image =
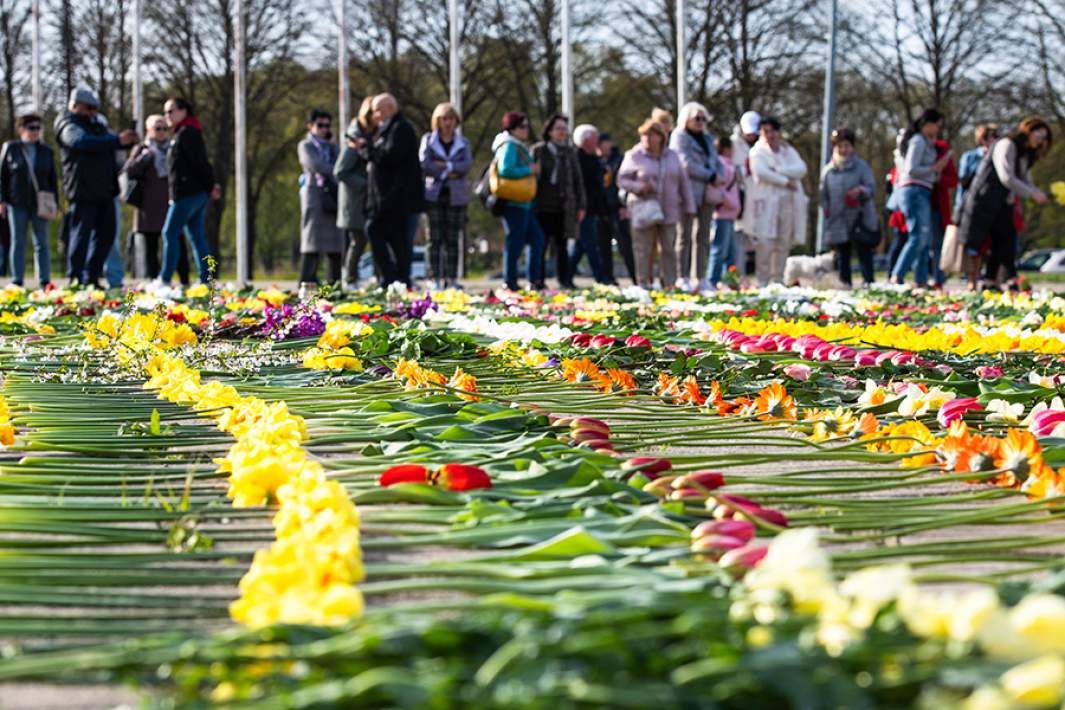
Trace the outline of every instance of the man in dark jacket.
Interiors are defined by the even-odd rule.
[[[600,133],[599,137],[598,152],[605,165],[604,179],[607,213],[600,221],[599,230],[599,252],[604,275],[609,283],[616,283],[613,266],[613,241],[617,241],[619,251],[624,261],[630,278],[636,284],[636,276],[629,224],[624,203],[616,179],[623,157],[622,153],[613,142],[610,135],[606,133]]]
[[[597,283],[610,283],[603,272],[598,243],[599,220],[605,217],[607,212],[607,205],[604,179],[606,166],[598,154],[598,130],[590,124],[583,124],[574,129],[574,141],[577,146],[578,163],[585,197],[586,212],[579,226],[579,237],[570,257],[569,269],[571,274],[576,274],[578,265],[582,257],[586,254],[594,277]]]
[[[415,130],[399,110],[396,100],[391,94],[381,94],[373,100],[373,119],[379,128],[371,143],[362,138],[356,142],[368,163],[367,220],[366,228],[375,260],[378,266],[382,287],[398,280],[411,286],[411,246],[407,234],[410,216],[424,210],[424,184],[418,155],[419,141]]]
[[[88,88],[78,87],[71,91],[68,113],[59,116],[54,127],[61,156],[64,192],[70,204],[70,237],[67,274],[72,283],[97,285],[106,259],[115,236],[115,216],[114,199],[118,193],[116,150],[140,142],[136,132],[129,129],[116,136],[95,119],[99,108],[98,98]]]

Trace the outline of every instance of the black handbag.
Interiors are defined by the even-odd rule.
[[[334,215],[338,212],[338,188],[337,183],[332,179],[327,177],[323,180],[323,184],[317,188],[319,192],[320,202],[321,207],[324,213]]]
[[[127,174],[124,187],[120,199],[125,203],[137,208],[143,208],[145,199],[143,182]]]
[[[863,220],[860,215],[851,229],[849,236],[851,242],[873,248],[877,247],[881,240],[881,231],[879,221],[875,229],[870,229],[865,226]]]

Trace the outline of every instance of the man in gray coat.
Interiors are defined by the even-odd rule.
[[[341,255],[344,249],[344,235],[337,225],[338,199],[334,168],[339,152],[336,144],[332,142],[331,115],[324,110],[314,109],[310,113],[307,125],[308,136],[298,144],[298,160],[303,170],[300,181],[301,225],[300,251],[301,255],[300,288],[301,297],[306,295],[318,282],[317,272],[321,256],[325,255],[329,261],[328,282],[335,284],[341,280]]]

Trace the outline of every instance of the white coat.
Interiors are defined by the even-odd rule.
[[[789,180],[799,181],[806,175],[807,167],[797,152],[791,145],[781,141],[777,151],[773,151],[762,138],[751,148],[748,158],[750,177],[746,184],[747,188],[745,210],[748,214],[750,229],[749,234],[759,240],[788,240],[788,245],[805,243],[808,200],[803,191],[800,183],[798,189],[792,190],[787,187]],[[792,219],[783,221],[792,225],[791,234],[778,234],[781,210],[792,210]]]

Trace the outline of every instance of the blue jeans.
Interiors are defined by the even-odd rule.
[[[733,219],[715,219],[714,224],[713,239],[711,244],[706,278],[712,286],[716,286],[721,279],[724,269],[729,266],[734,266],[738,250],[734,229],[735,223]]]
[[[180,248],[179,242],[186,228],[192,245],[199,271],[199,278],[202,283],[207,283],[211,277],[206,259],[209,256],[205,228],[206,208],[208,201],[208,192],[201,192],[170,202],[163,229],[164,242],[163,269],[159,278],[165,283],[169,283],[176,269]]]
[[[532,210],[507,204],[504,208],[503,221],[505,235],[504,254],[504,279],[506,286],[512,290],[518,290],[518,262],[520,256],[527,246],[530,252],[526,259],[529,280],[536,288],[544,281],[542,256],[544,249],[544,235]]]
[[[604,274],[598,247],[598,216],[586,214],[579,226],[578,238],[570,255],[570,274],[576,274],[577,267],[582,257],[586,254],[594,277],[597,283],[604,283],[608,280]]]
[[[931,190],[917,185],[908,185],[899,189],[899,202],[906,221],[908,236],[900,254],[892,275],[897,280],[902,281],[913,266],[915,283],[923,287],[928,281],[928,261],[932,228]]]
[[[69,216],[68,276],[83,283],[94,283],[100,278],[106,258],[110,251],[115,235],[115,222],[116,214],[112,198],[98,201],[71,200]]]
[[[121,204],[118,198],[114,198],[115,218],[115,233],[111,248],[104,265],[104,276],[110,288],[121,288],[123,284],[124,268],[121,252]]]
[[[10,260],[13,283],[22,285],[24,280],[27,236],[28,226],[32,225],[36,271],[39,283],[42,287],[50,282],[50,258],[47,221],[26,209],[8,205],[8,220],[11,237]]]

